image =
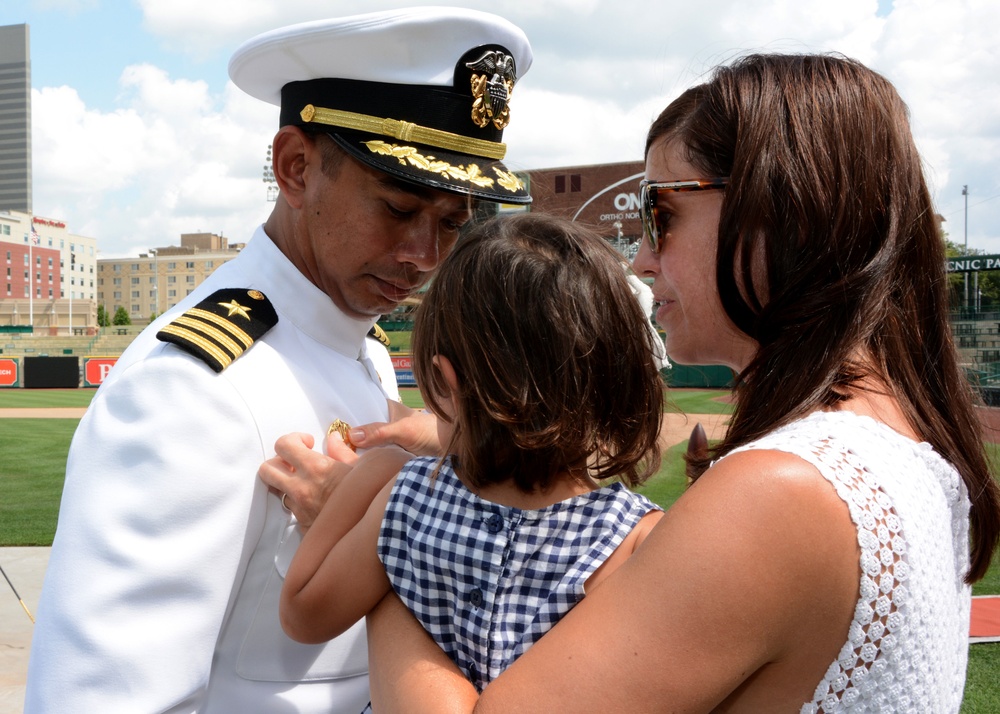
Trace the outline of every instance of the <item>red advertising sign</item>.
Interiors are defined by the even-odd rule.
[[[86,358],[84,361],[84,387],[95,387],[100,385],[116,362],[118,358]]]
[[[0,361],[0,387],[14,387],[18,385],[19,377],[19,367],[17,359],[7,358],[2,358]]]
[[[399,370],[412,370],[412,356],[408,354],[404,355],[391,355],[391,359],[394,369]]]

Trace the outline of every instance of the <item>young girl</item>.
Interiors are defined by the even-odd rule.
[[[418,312],[413,341],[415,373],[426,405],[438,417],[447,456],[414,458],[400,449],[380,449],[362,456],[306,534],[287,572],[280,607],[283,628],[296,641],[319,642],[333,638],[369,612],[391,588],[477,688],[489,683],[634,551],[662,513],[649,501],[624,487],[641,484],[659,465],[658,434],[664,400],[652,335],[615,252],[598,236],[573,223],[533,214],[495,219],[477,228],[459,245],[437,275]],[[305,463],[285,453],[286,461]]]

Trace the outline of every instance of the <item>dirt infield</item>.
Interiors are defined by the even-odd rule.
[[[663,446],[667,448],[688,439],[692,430],[696,424],[701,423],[709,439],[714,440],[721,439],[725,434],[726,425],[729,415],[721,414],[683,414],[669,413],[664,415],[664,421],[662,430]],[[81,418],[85,412],[86,408],[0,408],[0,418]],[[983,426],[985,441],[992,443],[1000,443],[1000,408],[981,407],[976,410]]]
[[[86,411],[86,408],[0,408],[0,418],[73,418],[78,419],[82,417]]]
[[[696,424],[701,423],[710,440],[721,439],[725,432],[725,425],[728,415],[710,414],[665,414],[662,432],[662,445],[666,448],[687,440]],[[87,408],[0,408],[0,418],[81,418]]]

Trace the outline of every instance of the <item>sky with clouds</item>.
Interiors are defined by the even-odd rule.
[[[438,2],[432,4],[468,7],[500,13],[523,28],[534,46],[534,64],[515,89],[506,163],[516,169],[532,169],[641,159],[645,130],[662,107],[716,65],[748,51],[836,51],[858,59],[890,78],[907,102],[934,199],[950,239],[961,245],[967,239],[969,247],[1000,254],[1000,43],[1000,4],[994,0],[829,0],[511,0]],[[66,221],[71,232],[97,239],[102,258],[135,255],[146,248],[178,244],[180,233],[216,232],[235,242],[244,241],[271,210],[262,176],[268,146],[277,126],[277,109],[245,95],[228,80],[227,63],[233,50],[251,36],[286,24],[417,4],[387,0],[1,0],[0,25],[29,23],[31,44],[34,214]]]

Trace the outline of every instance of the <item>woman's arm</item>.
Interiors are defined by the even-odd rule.
[[[366,614],[390,588],[377,552],[377,540],[383,514],[395,476],[411,455],[397,447],[372,450],[358,459],[350,473],[343,479],[305,536],[287,572],[281,594],[280,611],[282,625],[288,635],[298,641],[310,643],[324,642],[340,634]],[[293,458],[292,463],[302,463]]]
[[[710,711],[731,697],[746,697],[749,690],[768,690],[766,701],[793,709],[808,699],[845,641],[857,596],[858,557],[856,532],[843,502],[811,466],[787,453],[755,451],[730,456],[708,472],[668,511],[634,555],[486,689],[474,710],[484,712]],[[419,687],[393,693],[397,683],[382,678],[383,672],[391,672],[398,682],[419,676],[454,692],[443,698],[467,703],[470,695],[428,645],[397,612],[390,623],[395,631],[391,642],[380,618],[392,610],[382,608],[369,619],[372,692],[392,703],[392,696],[406,696],[407,711],[420,711]]]
[[[366,621],[369,651],[370,686],[373,712],[406,712],[410,714],[459,714],[472,711],[478,697],[477,691],[452,661],[423,628],[394,592],[389,592],[369,615]]]

